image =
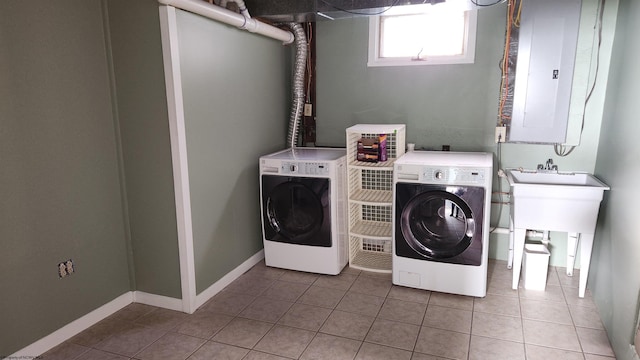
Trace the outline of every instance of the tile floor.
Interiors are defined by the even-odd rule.
[[[139,304],[132,304],[45,354],[44,359],[116,360],[121,359],[248,359],[358,359],[413,359],[417,360],[460,359],[597,360],[614,359],[614,355],[594,304],[589,294],[583,299],[577,298],[579,273],[569,278],[563,273],[564,269],[551,267],[546,292],[510,289],[511,273],[502,261],[490,261],[488,295],[482,299],[393,286],[390,275],[376,274],[347,268],[339,276],[327,276],[270,268],[261,263],[251,269],[191,315]]]

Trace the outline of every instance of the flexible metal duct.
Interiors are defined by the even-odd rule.
[[[294,35],[296,50],[293,79],[292,84],[292,102],[287,139],[287,148],[293,148],[297,146],[299,131],[299,123],[303,113],[305,98],[305,72],[308,53],[307,45],[306,34],[302,25],[298,23],[287,23]]]

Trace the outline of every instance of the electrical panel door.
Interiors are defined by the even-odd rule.
[[[513,112],[508,138],[509,142],[546,143],[564,143],[566,136],[570,101],[581,9],[581,0],[535,0],[523,2],[518,42],[518,50],[514,90]]]

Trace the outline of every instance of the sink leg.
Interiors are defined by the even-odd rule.
[[[584,298],[586,290],[586,286],[589,272],[590,265],[590,261],[592,250],[593,244],[594,234],[580,234],[581,263],[580,275],[579,284],[579,297]]]
[[[577,248],[579,237],[579,233],[568,233],[567,252],[567,263],[566,274],[569,276],[573,276],[573,273],[575,265],[575,257],[577,252]]]
[[[515,228],[513,234],[514,243],[513,250],[514,255],[513,258],[513,268],[512,289],[517,290],[518,288],[522,263],[523,254],[525,241],[526,229]]]
[[[509,240],[508,257],[507,269],[512,269],[513,265],[514,247],[514,233],[513,220],[511,216],[510,215],[509,232]]]

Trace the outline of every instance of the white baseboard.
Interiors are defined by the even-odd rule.
[[[106,304],[77,319],[48,335],[9,356],[9,358],[33,358],[42,354],[59,345],[81,332],[118,311],[128,305],[135,302],[178,311],[183,311],[182,299],[178,299],[165,296],[152,294],[139,291],[131,291],[125,293]],[[223,277],[201,293],[196,296],[196,304],[198,308],[205,303],[224,288],[264,258],[264,250],[258,252]]]
[[[133,292],[127,292],[106,304],[75,320],[61,328],[13,354],[8,357],[17,359],[24,358],[32,358],[40,355],[69,339],[93,325],[118,311],[133,302]]]
[[[196,296],[196,309],[204,304],[224,288],[258,263],[264,258],[264,250],[261,250],[255,254],[230,272],[228,273],[209,287]]]
[[[173,298],[165,296],[152,294],[140,291],[133,291],[133,302],[138,303],[154,306],[167,309],[179,311],[183,312],[183,306],[182,299]]]

